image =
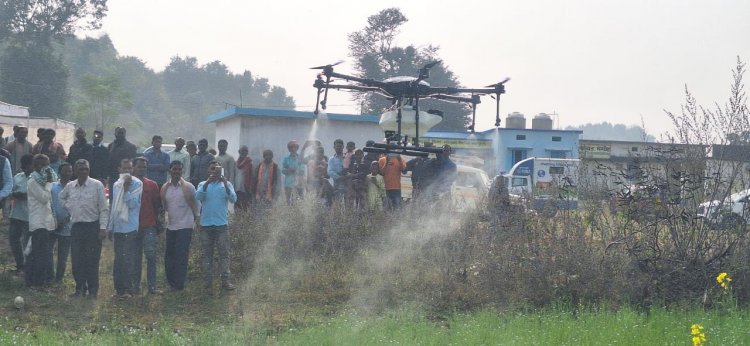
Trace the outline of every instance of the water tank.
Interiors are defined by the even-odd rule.
[[[549,130],[553,129],[553,120],[551,116],[545,113],[540,113],[533,117],[532,122],[532,129]]]
[[[506,120],[506,128],[526,129],[526,120],[523,114],[518,112],[514,112],[507,115]]]

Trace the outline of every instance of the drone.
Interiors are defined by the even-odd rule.
[[[417,77],[409,76],[396,76],[381,81],[367,78],[362,78],[335,72],[334,67],[344,61],[309,68],[315,70],[322,70],[317,75],[313,87],[317,89],[316,107],[314,113],[317,117],[321,110],[327,110],[328,90],[348,90],[362,92],[371,92],[381,95],[392,102],[391,111],[383,114],[383,116],[394,115],[397,126],[395,131],[386,131],[386,144],[377,144],[373,147],[362,149],[366,152],[389,153],[397,153],[412,156],[426,156],[430,153],[442,153],[442,149],[424,147],[420,147],[419,138],[420,116],[442,119],[442,112],[435,110],[419,112],[419,99],[435,99],[448,102],[469,103],[472,109],[472,120],[468,130],[474,134],[477,105],[481,103],[481,96],[489,95],[496,100],[496,127],[500,127],[500,115],[499,111],[500,95],[505,93],[504,85],[509,79],[480,88],[433,87],[426,81],[429,77],[429,70],[442,62],[438,60],[424,65],[418,72]],[[404,135],[404,122],[405,111],[414,117],[414,128],[412,132],[412,147],[408,141],[408,135]],[[342,80],[346,83],[334,84],[333,78]]]

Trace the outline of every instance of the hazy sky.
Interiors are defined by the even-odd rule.
[[[163,70],[172,56],[196,56],[201,64],[218,59],[236,73],[249,69],[254,75],[268,78],[271,84],[284,87],[295,100],[299,110],[311,110],[315,104],[314,73],[307,67],[345,60],[336,71],[351,72],[347,34],[365,27],[367,17],[387,7],[399,7],[408,19],[397,39],[399,45],[438,45],[443,62],[457,75],[464,86],[479,87],[511,77],[501,101],[501,116],[517,110],[530,117],[540,112],[557,113],[560,127],[603,121],[639,126],[643,120],[649,133],[658,135],[672,127],[662,109],[679,111],[686,83],[701,104],[724,103],[728,96],[731,71],[738,56],[750,62],[750,1],[629,0],[625,1],[442,1],[438,0],[370,1],[351,1],[109,0],[109,11],[103,26],[121,55],[136,56],[157,71]],[[342,92],[332,92],[329,97],[330,112],[357,112],[356,105]],[[489,129],[494,122],[494,103],[487,96],[478,111],[478,129]]]

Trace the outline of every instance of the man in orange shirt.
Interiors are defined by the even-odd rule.
[[[380,171],[384,178],[386,194],[390,208],[393,209],[400,207],[401,201],[401,174],[406,168],[406,162],[397,154],[387,154],[379,159],[378,163]]]

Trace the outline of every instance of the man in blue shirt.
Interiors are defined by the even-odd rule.
[[[143,185],[141,181],[131,175],[133,167],[131,159],[122,159],[119,167],[120,177],[113,185],[113,192],[111,212],[107,228],[110,240],[114,240],[114,247],[115,255],[113,272],[114,284],[117,295],[123,298],[130,298],[134,294],[140,293],[140,287],[136,287],[140,279],[140,272],[135,270],[138,268],[136,261],[140,261],[140,239],[138,235],[141,196]]]
[[[223,289],[230,291],[236,288],[230,281],[230,264],[229,259],[230,243],[228,233],[228,202],[234,203],[238,200],[233,185],[226,178],[221,175],[221,167],[218,161],[214,160],[209,163],[207,180],[200,182],[196,190],[196,199],[202,203],[202,209],[200,217],[200,238],[202,250],[202,257],[205,289],[211,289],[213,284],[213,256],[214,248],[217,247],[219,258],[219,266]]]
[[[161,151],[163,139],[160,135],[154,135],[152,138],[152,146],[148,148],[144,151],[144,156],[148,162],[147,172],[146,177],[156,182],[160,188],[167,181],[168,169],[170,162],[170,158],[168,153]]]

